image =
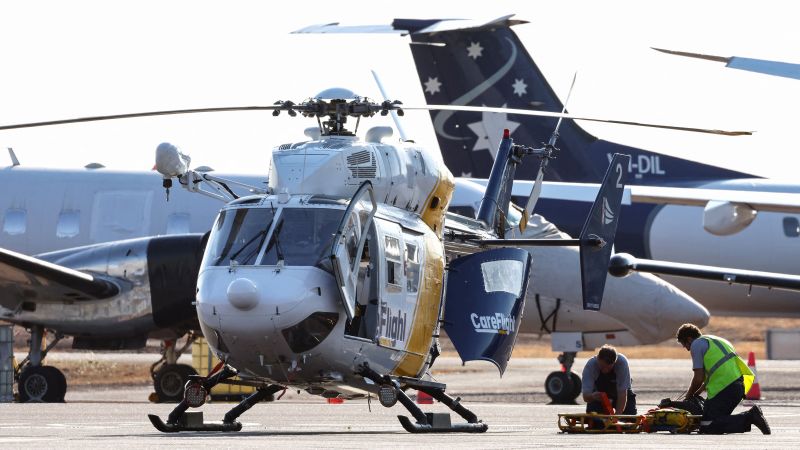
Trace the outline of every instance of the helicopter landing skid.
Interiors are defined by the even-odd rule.
[[[460,402],[460,398],[453,398],[445,393],[445,385],[438,383],[434,383],[406,377],[394,378],[387,376],[382,376],[370,368],[365,362],[361,367],[360,375],[379,385],[389,385],[393,387],[398,401],[409,411],[416,420],[415,424],[406,416],[398,415],[398,419],[405,430],[411,433],[433,433],[458,432],[481,433],[487,431],[489,425],[479,420],[475,414],[463,406]],[[450,415],[446,413],[424,413],[408,396],[399,385],[401,381],[405,387],[416,389],[425,393],[442,403],[465,419],[468,423],[451,424]]]
[[[258,389],[226,413],[221,423],[204,423],[202,412],[186,412],[191,407],[198,407],[203,404],[204,400],[195,405],[190,405],[186,397],[177,405],[169,415],[166,423],[157,415],[149,414],[148,418],[157,430],[166,433],[185,431],[214,432],[230,432],[241,431],[242,425],[236,419],[243,413],[259,402],[273,398],[275,393],[286,388],[279,385],[270,385]],[[221,371],[214,375],[202,380],[203,393],[207,393],[220,382],[237,374],[234,370],[225,365]]]
[[[224,423],[204,423],[202,420],[202,413],[188,413],[181,417],[190,417],[196,414],[199,414],[199,423],[193,423],[191,419],[174,423],[164,423],[162,419],[158,416],[150,413],[148,417],[155,428],[159,431],[166,433],[185,431],[233,432],[241,430],[242,426],[241,422]]]

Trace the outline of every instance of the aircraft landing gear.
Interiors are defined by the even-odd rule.
[[[547,395],[551,398],[552,404],[576,404],[575,400],[581,393],[581,378],[571,370],[577,352],[564,352],[559,355],[558,359],[562,366],[562,370],[553,372],[549,374],[545,382],[545,388]]]
[[[46,348],[42,350],[42,341],[46,331],[42,326],[31,326],[30,333],[29,354],[20,364],[15,376],[18,381],[19,402],[42,402],[53,403],[64,402],[67,384],[64,374],[58,369],[52,366],[43,366],[42,362],[50,348],[51,349],[64,337],[58,333]]]
[[[382,376],[370,368],[366,362],[360,368],[358,374],[382,387],[379,393],[379,400],[383,406],[392,407],[398,400],[414,417],[417,423],[412,423],[408,417],[398,415],[398,419],[405,430],[411,433],[446,432],[464,432],[481,433],[487,431],[488,425],[477,419],[476,415],[461,404],[459,398],[454,399],[445,393],[446,385],[439,383],[423,381],[415,378]],[[406,394],[402,389],[411,388],[427,393],[465,419],[468,423],[451,424],[449,414],[435,413],[424,413]]]
[[[179,402],[183,399],[184,393],[184,387],[189,380],[191,376],[198,374],[193,367],[183,364],[177,364],[178,359],[192,344],[197,337],[194,333],[187,334],[187,340],[183,347],[176,349],[174,340],[164,340],[162,348],[162,358],[151,366],[151,376],[153,379],[155,394],[152,398],[154,402],[161,402],[172,403]]]
[[[197,408],[204,404],[207,393],[217,384],[238,374],[235,370],[226,365],[219,372],[205,379],[194,374],[186,387],[183,400],[177,405],[169,415],[165,424],[158,415],[149,414],[148,418],[156,429],[164,433],[184,431],[240,431],[242,427],[241,423],[236,420],[239,416],[257,403],[272,398],[274,393],[286,389],[282,385],[271,385],[258,389],[226,413],[221,423],[204,423],[201,412],[193,413],[185,413],[190,408]]]

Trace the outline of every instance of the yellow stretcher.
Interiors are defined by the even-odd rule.
[[[701,415],[690,415],[686,410],[671,408],[656,408],[642,415],[608,415],[592,413],[572,414],[559,414],[558,425],[561,431],[567,433],[633,433],[667,431],[671,433],[682,433],[686,434],[699,430]]]

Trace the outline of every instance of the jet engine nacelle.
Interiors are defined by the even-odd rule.
[[[757,211],[745,204],[719,201],[709,201],[704,208],[703,219],[703,226],[706,231],[717,236],[725,236],[734,234],[742,230],[751,224],[757,215]]]

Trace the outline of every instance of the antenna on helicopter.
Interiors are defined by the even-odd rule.
[[[536,149],[525,147],[524,149],[527,155],[537,155],[540,159],[540,163],[537,175],[534,182],[531,193],[525,206],[519,226],[520,231],[524,232],[530,217],[540,196],[542,188],[544,173],[550,159],[555,159],[555,155],[559,150],[555,145],[559,136],[559,129],[564,117],[559,118],[554,130],[547,143],[543,143],[543,147]],[[577,75],[577,71],[573,77],[573,79],[562,109],[562,114],[566,114],[566,109],[574,87]]]

